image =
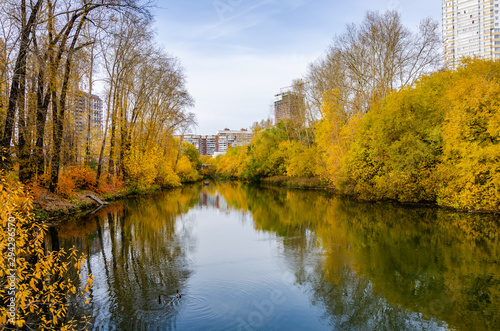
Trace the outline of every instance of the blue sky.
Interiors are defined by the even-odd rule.
[[[334,36],[343,32],[347,23],[360,23],[367,10],[384,11],[390,9],[400,10],[405,25],[416,29],[420,20],[428,16],[441,21],[441,0],[352,0],[348,1],[322,0],[158,0],[159,8],[155,10],[157,40],[167,52],[179,59],[185,69],[188,90],[195,100],[195,107],[191,110],[196,114],[198,126],[191,131],[200,134],[214,134],[218,130],[226,128],[235,129],[248,128],[253,122],[273,116],[272,109],[273,96],[283,87],[290,85],[293,79],[302,77],[306,72],[308,64],[324,55]]]

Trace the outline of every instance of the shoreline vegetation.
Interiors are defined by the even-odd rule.
[[[345,32],[335,36],[325,55],[311,64],[303,78],[295,80],[287,93],[287,116],[276,124],[270,119],[253,123],[253,139],[244,146],[233,146],[216,158],[200,155],[196,147],[173,137],[176,132],[188,132],[196,123],[194,114],[188,111],[195,104],[186,87],[186,76],[179,60],[156,46],[149,2],[129,0],[54,3],[37,0],[26,3],[6,2],[0,16],[6,28],[0,38],[0,181],[2,226],[13,230],[0,232],[1,259],[0,282],[11,282],[19,294],[9,295],[5,287],[0,289],[0,300],[12,302],[20,315],[10,320],[7,307],[0,307],[0,326],[45,330],[74,328],[74,321],[67,321],[67,297],[77,292],[77,285],[65,278],[69,265],[63,261],[70,259],[78,273],[83,265],[75,249],[65,252],[56,247],[43,247],[50,218],[93,208],[94,202],[85,196],[90,193],[106,201],[132,195],[152,193],[208,178],[218,178],[305,189],[327,189],[360,201],[393,201],[406,204],[428,204],[472,212],[500,212],[500,62],[467,58],[455,69],[442,69],[439,22],[424,18],[416,31],[405,27],[397,11],[367,12],[362,22],[346,26]],[[98,67],[102,75],[104,115],[95,123],[94,75]],[[83,297],[92,285],[92,275],[88,279],[78,291]],[[7,251],[13,239],[18,246],[16,253]]]

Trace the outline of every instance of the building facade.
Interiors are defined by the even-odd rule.
[[[442,19],[443,47],[444,65],[448,68],[452,69],[457,67],[462,57],[472,57],[476,56],[485,59],[500,59],[500,39],[499,0],[442,0]]]
[[[102,129],[103,103],[99,96],[95,95],[90,95],[84,92],[80,92],[76,100],[74,110],[75,130],[77,134],[81,137],[87,132],[89,121],[89,110],[90,112],[90,126],[92,131],[96,131],[100,132]]]
[[[227,141],[228,147],[233,146],[231,147],[238,146],[242,146],[249,143],[251,140],[253,136],[253,132],[246,130],[248,129],[235,130],[231,130],[227,128],[223,129],[225,130],[221,130],[217,131],[217,135],[222,138],[222,137],[226,137]]]
[[[190,134],[186,135],[175,135],[174,137],[178,138],[182,141],[185,141],[193,145],[201,155],[212,155],[214,156],[224,154],[229,148],[237,146],[242,146],[250,142],[253,134],[245,129],[238,131],[231,130],[226,128],[226,129],[217,131],[217,135],[194,135]]]
[[[289,119],[295,121],[299,120],[300,116],[301,110],[304,106],[304,100],[300,98],[300,96],[292,92],[288,91],[275,94],[274,101],[274,109],[275,125],[281,121],[285,119]]]

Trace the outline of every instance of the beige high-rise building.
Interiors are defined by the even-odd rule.
[[[443,49],[444,61],[444,65],[449,68],[455,68],[459,64],[460,58],[477,56],[486,59],[500,59],[500,39],[499,0],[442,0]]]

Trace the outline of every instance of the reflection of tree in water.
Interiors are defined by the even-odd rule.
[[[194,189],[179,189],[155,197],[137,199],[128,201],[123,209],[118,211],[112,209],[108,212],[102,212],[97,216],[85,221],[95,223],[95,232],[89,233],[84,241],[76,239],[80,251],[87,252],[89,258],[87,268],[96,277],[91,294],[93,298],[91,308],[74,302],[69,314],[92,315],[94,328],[130,330],[140,327],[159,327],[167,320],[171,320],[177,309],[175,309],[176,301],[172,299],[177,289],[181,290],[191,272],[188,267],[187,254],[194,246],[190,236],[191,228],[190,220],[181,216],[198,203],[198,192]],[[160,306],[157,299],[160,294],[165,300]],[[67,240],[68,247],[76,243],[72,240]]]
[[[295,274],[296,284],[311,292],[313,304],[323,305],[330,323],[338,329],[421,329],[438,327],[437,320],[459,329],[500,329],[500,267],[498,263],[499,241],[499,227],[492,217],[481,215],[460,214],[432,208],[410,208],[385,204],[362,204],[331,198],[315,192],[288,191],[280,189],[263,190],[245,186],[237,187],[233,185],[221,190],[229,204],[236,208],[243,205],[252,212],[256,230],[275,232],[282,239],[283,255]],[[238,197],[245,201],[233,201]]]
[[[323,192],[308,192],[258,188],[235,183],[193,186],[177,190],[158,197],[129,201],[123,211],[112,206],[100,212],[99,216],[75,227],[58,228],[61,248],[73,245],[90,256],[87,269],[97,276],[92,293],[94,306],[88,311],[74,303],[72,310],[95,315],[95,325],[108,329],[112,326],[122,329],[139,329],[147,323],[160,328],[163,320],[175,320],[176,307],[159,306],[156,300],[159,293],[169,295],[181,288],[190,274],[186,253],[193,247],[189,219],[178,217],[198,205],[201,192],[221,195],[229,208],[251,213],[255,230],[275,233],[287,265],[293,273],[295,286],[309,293],[313,304],[324,308],[326,320],[336,329],[421,329],[438,327],[432,318],[456,329],[500,329],[500,270],[498,259],[500,248],[498,223],[483,215],[454,213],[430,208],[410,208],[385,204],[361,204],[333,198]],[[79,239],[67,239],[79,230],[88,234]]]

